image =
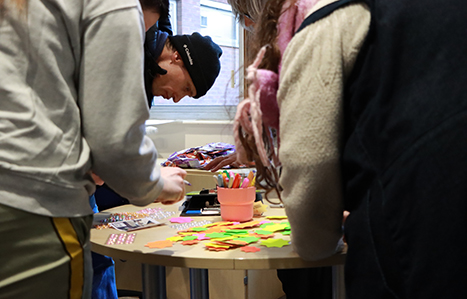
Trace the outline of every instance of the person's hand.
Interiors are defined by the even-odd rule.
[[[344,211],[343,214],[343,224],[344,224],[346,220],[350,213],[349,211]]]
[[[239,165],[236,160],[237,159],[236,154],[237,153],[233,153],[224,156],[220,156],[214,159],[203,168],[206,170],[210,170],[211,172],[215,172],[220,169],[224,167],[229,165],[233,167],[238,167]]]
[[[99,176],[92,172],[91,175],[96,185],[101,186],[105,183],[104,182]]]
[[[185,184],[184,179],[187,175],[186,171],[178,167],[161,167],[161,177],[164,181],[164,185],[163,189],[161,193],[155,202],[159,202],[165,205],[173,204],[183,199],[185,195]]]
[[[343,220],[342,225],[344,225],[346,220],[350,213],[349,211],[344,211],[343,214]],[[346,243],[346,239],[344,234],[343,239],[344,243]]]

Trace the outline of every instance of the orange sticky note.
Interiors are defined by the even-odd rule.
[[[171,247],[173,246],[173,242],[169,240],[164,240],[160,241],[156,241],[147,243],[145,246],[151,248],[162,248]]]
[[[199,240],[189,240],[181,242],[182,245],[194,245],[199,243]]]

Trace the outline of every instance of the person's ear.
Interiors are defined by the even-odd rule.
[[[174,51],[172,55],[172,62],[177,64],[182,63],[183,63],[183,61],[181,55],[177,52],[179,51]]]

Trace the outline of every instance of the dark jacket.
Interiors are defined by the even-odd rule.
[[[351,212],[345,224],[346,238],[349,244],[346,266],[346,286],[348,298],[467,298],[467,291],[463,282],[467,281],[467,240],[464,236],[467,229],[467,30],[467,6],[464,0],[368,0],[372,19],[368,35],[349,80],[345,83],[344,109],[346,129],[342,161],[346,209]],[[330,12],[351,1],[338,1]],[[327,15],[320,13],[318,19]]]
[[[166,41],[169,34],[165,32],[158,29],[157,26],[152,26],[146,33],[144,48],[145,53],[144,76],[145,83],[145,87],[148,103],[149,108],[151,108],[154,95],[152,91],[152,85],[154,78],[158,75],[163,75],[168,73],[158,65],[157,61],[163,50]]]

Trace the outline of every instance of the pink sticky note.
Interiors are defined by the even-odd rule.
[[[200,233],[202,234],[194,234],[194,236],[196,236],[198,240],[206,240],[211,239],[205,236],[207,234],[203,233]]]
[[[170,219],[170,222],[173,223],[187,223],[193,221],[193,219],[189,217],[174,217]]]

